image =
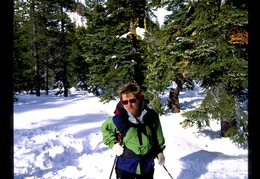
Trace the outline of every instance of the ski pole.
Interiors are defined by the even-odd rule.
[[[109,178],[110,179],[111,179],[115,165],[118,157],[117,154],[114,160],[114,161],[111,172]]]
[[[117,161],[118,157],[116,154],[116,157],[115,157],[113,165],[111,171],[109,178],[110,179],[111,179],[115,165]],[[122,139],[124,138],[121,138],[119,142],[121,146],[122,142]]]
[[[164,168],[171,178],[172,179],[173,179],[173,178],[165,166],[163,165]]]

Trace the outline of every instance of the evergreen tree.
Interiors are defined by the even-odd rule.
[[[40,96],[40,89],[45,89],[45,94],[48,94],[49,80],[51,74],[53,78],[60,79],[62,77],[66,79],[66,73],[67,67],[64,65],[68,58],[70,52],[69,52],[67,47],[68,42],[66,39],[67,34],[70,30],[71,25],[70,20],[64,10],[68,10],[72,7],[73,1],[66,1],[58,0],[60,1],[35,0],[25,1],[15,0],[14,27],[14,86],[16,91],[30,89],[31,91],[36,90],[36,96]]]
[[[247,4],[244,0],[236,1],[229,0],[225,1],[207,0],[193,1],[172,1],[168,3],[168,10],[172,10],[173,14],[168,16],[165,27],[164,28],[168,34],[168,38],[164,39],[163,43],[167,46],[161,46],[162,52],[157,52],[158,58],[164,60],[154,61],[151,70],[166,69],[156,83],[158,86],[163,79],[163,86],[173,79],[165,80],[170,77],[174,73],[184,72],[195,79],[199,79],[205,89],[206,96],[197,109],[182,114],[188,118],[182,123],[184,127],[193,126],[195,123],[199,129],[210,125],[209,120],[229,121],[230,125],[228,131],[223,131],[223,135],[228,136],[234,141],[241,144],[246,142],[248,133],[247,128],[247,117],[245,101],[247,100],[247,70],[248,66],[247,49],[248,38],[247,29],[248,18],[247,9]]]
[[[66,11],[70,10],[73,6],[74,2],[73,0],[59,0],[58,2],[60,18],[61,26],[60,43],[60,47],[59,45],[61,51],[60,52],[61,63],[62,73],[62,79],[64,86],[64,97],[68,97],[68,90],[69,86],[68,79],[68,69],[69,63],[68,65],[69,54],[70,54],[68,46],[68,42],[66,38],[66,34],[68,33],[68,26],[70,26],[70,20],[65,12]]]
[[[71,86],[79,87],[85,89],[87,88],[86,83],[88,79],[87,76],[89,73],[89,65],[85,59],[82,55],[83,49],[82,51],[81,41],[79,37],[85,35],[86,33],[86,28],[84,27],[78,27],[74,29],[76,30],[70,32],[68,37],[70,42],[71,42],[69,48],[71,52],[69,58],[70,63],[69,82],[71,85]],[[80,85],[78,86],[78,84],[82,84]]]
[[[146,69],[146,61],[145,57],[147,50],[145,42],[136,32],[137,27],[142,28],[146,28],[146,20],[152,23],[148,19],[147,9],[145,1],[131,1],[127,0],[119,1],[112,0],[104,1],[99,0],[94,3],[91,1],[86,1],[86,12],[84,13],[87,20],[86,34],[80,36],[81,44],[85,59],[90,66],[87,83],[90,86],[98,87],[103,89],[103,93],[101,97],[105,101],[113,99],[117,96],[117,91],[119,87],[127,83],[136,83],[142,87],[145,91],[144,82],[144,72]]]
[[[167,87],[173,82],[175,82],[175,86],[170,89],[169,96],[166,102],[167,106],[171,109],[172,112],[176,113],[180,112],[180,106],[178,97],[180,92],[184,87],[189,89],[193,89],[193,83],[191,78],[193,73],[188,67],[188,61],[180,55],[187,47],[187,41],[183,40],[183,41],[176,42],[175,35],[178,33],[172,28],[179,28],[178,26],[170,24],[171,25],[164,26],[160,29],[156,29],[150,33],[148,37],[149,45],[148,68],[146,72],[146,77],[145,81],[149,92],[145,95],[149,96],[150,102],[152,107],[157,110],[157,112],[161,114],[165,112],[164,108],[162,105],[160,95],[164,93]]]
[[[195,26],[196,30],[201,35],[195,35],[194,39],[201,44],[200,45],[196,45],[194,49],[188,51],[188,54],[193,57],[190,62],[195,66],[194,68],[199,72],[197,75],[202,81],[202,86],[206,88],[206,97],[198,109],[182,114],[189,119],[184,122],[184,126],[188,124],[196,123],[199,129],[209,125],[208,121],[212,119],[221,121],[222,127],[222,136],[228,136],[234,141],[240,144],[246,143],[248,134],[247,119],[247,106],[246,106],[248,82],[248,62],[247,47],[248,41],[247,26],[248,20],[247,9],[247,5],[245,1],[226,1],[225,3],[221,1],[217,4],[212,1],[213,8],[206,14],[204,14],[204,21]],[[201,12],[207,7],[206,3],[202,4],[194,4],[194,15]],[[204,58],[196,58],[197,54],[204,54],[209,54]],[[187,27],[187,29],[193,29],[196,20]],[[208,42],[205,42],[205,35],[207,38]],[[214,22],[208,25],[207,22]],[[202,52],[200,52],[202,48],[204,48]]]
[[[29,8],[25,8],[26,5],[20,1],[16,1],[14,5],[14,18],[13,16],[14,29],[13,38],[14,36],[13,50],[13,54],[14,58],[13,63],[13,87],[15,92],[19,92],[20,90],[31,91],[32,91],[33,87],[34,75],[32,67],[33,66],[33,62],[29,55],[29,50],[28,46],[30,43],[30,37],[28,24],[27,27],[25,24],[28,20],[26,15],[28,12],[24,10]]]

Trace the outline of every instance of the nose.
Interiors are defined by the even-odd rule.
[[[132,105],[132,103],[128,102],[127,107],[133,106]]]

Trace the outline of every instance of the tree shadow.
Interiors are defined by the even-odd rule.
[[[226,160],[239,159],[246,157],[244,155],[234,156],[224,155],[223,153],[217,152],[211,152],[203,150],[198,150],[200,151],[195,152],[181,158],[180,159],[183,163],[183,168],[177,178],[180,179],[185,179],[190,178],[195,179],[199,178],[204,174],[208,172],[208,165],[216,159]]]
[[[201,100],[202,99],[196,98],[194,99],[193,99],[189,101],[185,101],[180,103],[181,110],[193,109],[196,108],[196,105],[193,104],[195,103]]]
[[[184,167],[183,169],[177,178],[180,179],[185,179],[190,178],[194,179],[198,178],[202,175],[208,172],[207,165],[210,163],[220,155],[222,154],[218,152],[210,152],[203,150],[201,150],[190,154],[186,156],[181,158],[180,161],[182,161],[184,163]]]
[[[196,132],[200,135],[208,136],[209,138],[213,140],[214,139],[221,139],[222,137],[221,138],[221,134],[220,130],[215,131],[210,129],[206,129]]]

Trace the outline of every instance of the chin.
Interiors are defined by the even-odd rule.
[[[135,112],[131,110],[128,110],[128,112],[132,113],[130,114],[135,114]]]
[[[133,115],[135,115],[135,111],[131,110],[127,110]]]

